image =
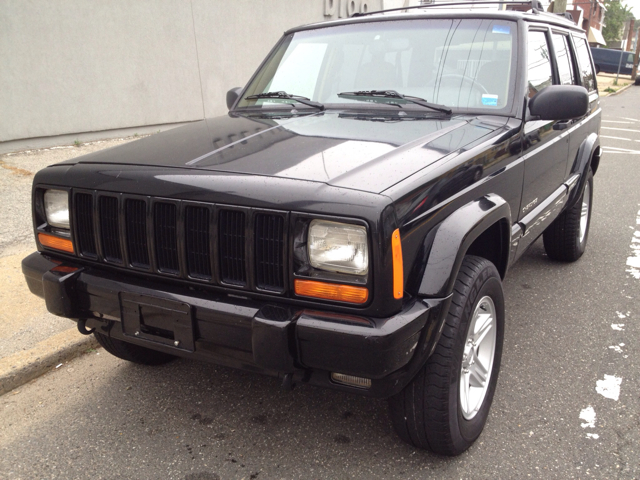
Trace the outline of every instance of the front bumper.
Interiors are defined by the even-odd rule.
[[[112,272],[98,267],[86,266],[36,252],[23,260],[22,269],[31,292],[45,299],[48,310],[54,314],[77,320],[86,320],[87,325],[115,338],[182,357],[197,359],[241,369],[281,376],[289,374],[295,380],[376,397],[388,397],[400,391],[413,377],[429,356],[438,340],[451,299],[425,299],[412,301],[397,315],[387,318],[377,318],[306,309],[277,302],[256,301],[247,297],[199,290]],[[366,389],[332,383],[331,372],[371,379],[371,387]]]

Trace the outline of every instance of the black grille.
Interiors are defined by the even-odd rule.
[[[101,196],[99,204],[100,216],[100,227],[104,258],[109,262],[122,263],[122,257],[119,238],[120,234],[118,215],[118,199],[114,197]]]
[[[284,278],[283,274],[284,264],[284,217],[275,215],[257,214],[255,221],[256,280],[258,288],[280,291],[284,289]]]
[[[93,199],[92,195],[83,193],[78,193],[75,197],[77,227],[78,243],[79,252],[83,255],[93,257],[97,256],[95,241],[93,217]]]
[[[192,207],[190,206],[185,209],[185,221],[186,243],[188,266],[188,272],[191,277],[208,280],[212,278],[209,236],[209,209],[202,207]]]
[[[287,217],[285,213],[211,205],[200,203],[175,201],[130,195],[123,199],[108,193],[75,192],[73,205],[77,251],[86,259],[117,264],[126,268],[140,268],[157,273],[206,282],[220,281],[228,285],[282,294],[287,286],[286,255]]]
[[[127,245],[129,257],[129,261],[132,266],[146,268],[150,267],[147,241],[146,218],[146,202],[142,200],[127,199],[125,202],[125,217]]]
[[[163,272],[174,274],[179,274],[179,266],[177,242],[177,224],[176,205],[168,203],[156,203],[154,209],[155,237],[155,241],[158,269]]]
[[[240,211],[222,210],[219,215],[219,239],[220,267],[221,277],[224,282],[239,285],[246,285],[245,238],[245,213]]]

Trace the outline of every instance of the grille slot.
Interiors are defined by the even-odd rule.
[[[191,277],[206,280],[212,279],[210,248],[209,237],[210,239],[209,209],[202,207],[196,207],[188,206],[185,210],[185,223],[188,272]]]
[[[125,220],[128,252],[131,265],[135,267],[146,268],[150,267],[148,248],[146,224],[146,202],[142,200],[127,199],[125,202]]]
[[[256,283],[259,288],[271,290],[280,291],[284,290],[284,277],[283,273],[284,265],[284,218],[280,216],[275,215],[257,214],[255,222]]]
[[[101,196],[99,202],[101,238],[104,257],[106,261],[114,263],[122,263],[122,256],[119,238],[120,234],[118,215],[118,199],[114,197]]]
[[[238,285],[246,285],[245,237],[245,213],[240,211],[225,210],[221,210],[219,214],[219,242],[220,264],[220,274],[223,281],[227,283]]]
[[[75,204],[77,224],[78,243],[79,251],[82,255],[97,258],[97,254],[94,231],[93,210],[93,198],[91,194],[79,193],[75,195]]]
[[[156,255],[158,268],[161,272],[173,274],[179,274],[179,264],[177,242],[177,218],[176,205],[168,203],[156,203],[154,207],[154,219]]]

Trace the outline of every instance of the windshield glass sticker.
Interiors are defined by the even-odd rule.
[[[486,106],[497,106],[498,104],[498,95],[487,94],[483,94],[482,97],[482,104]]]
[[[510,26],[506,25],[494,25],[492,31],[492,33],[505,34],[510,34]]]

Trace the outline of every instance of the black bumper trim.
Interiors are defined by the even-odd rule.
[[[219,294],[126,276],[97,268],[84,267],[37,252],[23,259],[23,272],[31,291],[45,299],[47,307],[54,314],[74,319],[86,319],[88,326],[119,339],[176,355],[273,375],[293,374],[294,378],[321,386],[351,391],[368,396],[385,397],[398,392],[407,384],[427,359],[439,338],[450,299],[415,300],[394,316],[387,318],[364,317],[302,308],[281,303],[267,303],[235,295]],[[152,331],[145,335],[135,336],[123,329],[122,313],[142,315],[135,307],[136,298],[154,299],[169,312],[177,305],[183,305],[192,323],[193,341],[185,348],[185,321],[172,321],[159,324],[168,336],[161,338]],[[372,379],[372,387],[366,390],[330,383],[331,371]],[[172,335],[181,341],[175,347]]]

